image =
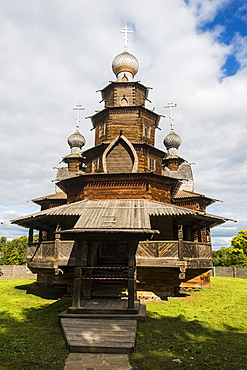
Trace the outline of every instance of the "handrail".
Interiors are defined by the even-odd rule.
[[[138,246],[136,255],[137,257],[152,258],[173,258],[181,260],[189,258],[198,259],[212,259],[211,243],[207,243],[188,241],[183,241],[179,244],[179,240],[153,240],[151,241],[141,241]],[[27,254],[28,260],[34,260],[40,258],[50,259],[48,258],[64,259],[69,258],[71,253],[74,241],[63,241],[49,241],[35,242],[28,245],[28,252]],[[70,248],[65,248],[63,254],[63,246],[69,243],[71,244]],[[105,266],[100,268],[108,269]],[[113,269],[113,265],[109,268]]]

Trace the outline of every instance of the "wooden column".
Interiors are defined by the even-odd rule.
[[[56,228],[55,239],[55,243],[54,258],[58,259],[59,258],[60,248],[60,243],[61,233],[60,235],[61,228],[58,224]]]
[[[201,229],[201,225],[199,222],[197,226],[198,232],[198,242],[202,242],[202,233],[201,235],[202,231]]]
[[[206,231],[206,235],[207,243],[211,243],[211,235],[209,226],[207,226]]]
[[[42,230],[40,230],[39,233],[39,239],[38,240],[40,244],[42,241]]]
[[[183,260],[183,225],[178,225],[178,258],[181,260]]]
[[[81,279],[82,273],[82,248],[83,242],[82,240],[78,241],[76,239],[75,243],[76,251],[76,267],[74,272],[74,276],[73,295],[73,299],[72,306],[76,308],[80,308],[81,290],[82,283]]]
[[[81,279],[82,271],[81,267],[76,267],[75,269],[74,278],[73,295],[73,299],[72,306],[76,308],[80,308],[81,289]]]
[[[134,308],[134,303],[137,298],[136,285],[136,263],[135,254],[138,242],[130,242],[129,256],[128,261],[128,269],[129,267],[128,276],[128,308]]]
[[[87,280],[86,278],[85,283],[85,290],[84,295],[85,293],[85,298],[90,300],[92,297],[92,281],[91,279]],[[87,241],[87,258],[86,265],[87,267],[91,267],[92,265],[92,241]],[[93,269],[86,269],[88,278],[92,278],[93,273]]]
[[[32,244],[33,242],[33,227],[30,227],[29,230],[28,240],[28,244]]]

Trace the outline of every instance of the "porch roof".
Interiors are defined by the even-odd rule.
[[[84,200],[69,204],[67,204],[41,211],[11,220],[11,223],[26,227],[30,227],[34,222],[43,223],[47,223],[47,221],[53,222],[56,218],[73,217],[79,217],[75,222],[74,229],[98,230],[107,229],[118,230],[122,229],[129,230],[141,230],[152,233],[151,226],[150,216],[159,216],[184,217],[197,219],[206,221],[211,227],[223,223],[229,219],[178,206],[145,199],[109,199],[107,200]]]

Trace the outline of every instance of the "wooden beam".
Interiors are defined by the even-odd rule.
[[[33,242],[33,227],[30,227],[29,230],[28,240],[28,244],[32,244]]]
[[[81,279],[82,271],[81,267],[76,267],[75,269],[74,278],[73,295],[73,301],[72,306],[76,308],[80,308],[81,289]]]
[[[179,225],[178,226],[178,254],[179,260],[183,260],[183,225],[181,224]]]
[[[85,281],[85,290],[84,294],[86,299],[91,299],[92,297],[92,281],[91,279],[87,279]],[[92,266],[92,241],[87,241],[87,257],[86,266],[88,267]],[[87,269],[87,276],[90,278],[92,277],[93,273],[93,269]]]
[[[136,252],[138,245],[138,241],[133,241],[129,243],[129,249],[128,268],[129,266],[128,276],[129,280],[128,281],[128,308],[134,308],[134,303],[137,295],[136,288]]]

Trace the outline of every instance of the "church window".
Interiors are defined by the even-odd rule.
[[[150,126],[148,126],[144,125],[143,131],[143,135],[146,137],[150,137]]]
[[[99,126],[99,137],[101,137],[105,135],[105,125],[103,124]]]
[[[124,76],[122,78],[122,82],[128,82],[128,79],[125,73],[124,72]]]
[[[149,158],[149,169],[150,171],[154,171],[155,169],[155,159],[151,158]]]
[[[126,95],[124,95],[121,100],[120,104],[122,105],[120,106],[124,106],[128,105],[128,99],[124,96]]]

